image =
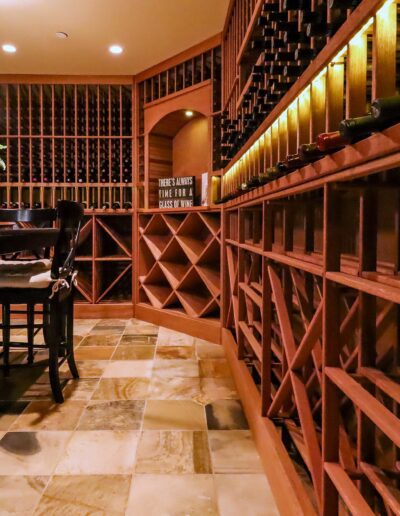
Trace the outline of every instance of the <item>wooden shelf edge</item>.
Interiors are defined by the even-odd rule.
[[[286,516],[316,516],[316,512],[301,481],[273,423],[267,418],[261,417],[261,400],[260,395],[244,363],[237,359],[237,347],[233,337],[229,330],[222,329],[221,336],[223,345],[245,413],[249,423],[256,445],[261,457],[263,467],[269,482],[279,511]]]
[[[194,337],[220,344],[220,339],[221,325],[219,321],[203,319],[193,319],[184,314],[178,314],[172,310],[164,309],[159,309],[151,307],[144,303],[138,303],[135,307],[135,317],[176,331],[181,331],[183,327],[186,333]]]

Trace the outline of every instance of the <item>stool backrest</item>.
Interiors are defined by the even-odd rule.
[[[57,210],[49,208],[45,208],[43,209],[0,209],[0,222],[16,222],[31,223],[35,225],[35,226],[46,227],[46,226],[51,227],[52,223],[56,220],[57,214]]]
[[[57,221],[60,231],[59,239],[55,247],[54,256],[52,266],[52,276],[57,277],[61,267],[61,276],[69,274],[72,270],[79,238],[80,231],[84,213],[83,205],[73,201],[62,200],[57,203]]]

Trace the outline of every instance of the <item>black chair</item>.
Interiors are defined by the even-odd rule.
[[[59,377],[59,367],[66,359],[74,379],[79,377],[73,354],[73,304],[75,276],[74,261],[84,209],[81,204],[70,201],[59,201],[56,210],[46,209],[24,210],[0,210],[0,222],[13,222],[24,225],[24,228],[0,230],[0,255],[6,255],[8,259],[0,260],[0,302],[2,306],[3,359],[5,376],[10,373],[9,354],[10,348],[26,347],[28,351],[28,363],[32,365],[34,358],[34,348],[49,348],[49,374],[51,387],[55,401],[61,404],[64,400]],[[28,343],[12,342],[10,338],[11,329],[27,327]],[[26,324],[11,324],[11,315],[15,313],[26,314],[27,318]],[[34,335],[43,328],[45,346],[34,344]],[[34,259],[20,260],[21,252],[29,250],[32,254]],[[27,311],[13,309],[11,305],[27,305]],[[42,324],[35,324],[35,314],[42,314]],[[43,307],[41,311],[35,311],[36,304]],[[54,252],[50,261],[50,250]],[[56,220],[56,228],[51,227]]]

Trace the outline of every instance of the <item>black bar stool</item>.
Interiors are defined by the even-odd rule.
[[[8,375],[10,370],[9,357],[10,347],[26,347],[28,351],[28,363],[33,364],[33,350],[44,346],[34,345],[34,335],[43,328],[45,347],[49,349],[49,375],[53,396],[56,402],[60,403],[64,402],[59,376],[59,367],[66,359],[74,379],[79,377],[73,354],[73,306],[74,284],[76,273],[74,269],[74,260],[83,214],[83,207],[78,203],[70,201],[59,201],[56,210],[47,209],[23,210],[0,210],[0,222],[12,222],[24,224],[24,228],[0,230],[0,256],[7,255],[7,259],[0,260],[0,302],[2,306],[2,322],[1,326],[3,337],[2,343],[3,348],[4,374]],[[27,328],[28,343],[12,342],[10,338],[11,330],[17,328]],[[26,324],[11,324],[11,313],[24,313],[27,317]],[[30,250],[34,258],[27,260],[17,259],[21,252]],[[28,310],[11,310],[13,304],[26,305]],[[43,318],[42,324],[35,324],[35,315],[41,313]],[[35,305],[42,305],[42,311],[35,311]],[[50,227],[56,220],[56,228]],[[54,252],[50,260],[50,250]]]

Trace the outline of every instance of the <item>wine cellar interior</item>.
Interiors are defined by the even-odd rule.
[[[215,0],[226,5],[219,33],[132,73],[44,74],[0,71],[0,187],[0,210],[52,208],[62,199],[83,203],[84,214],[75,261],[77,272],[75,319],[133,318],[220,345],[226,357],[279,515],[400,515],[400,1],[391,0]],[[193,178],[192,201],[176,200],[162,204],[161,186],[179,178]],[[236,514],[276,514],[264,508]],[[207,514],[185,509],[170,514]]]

